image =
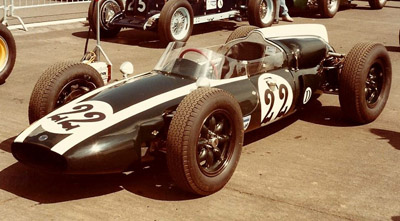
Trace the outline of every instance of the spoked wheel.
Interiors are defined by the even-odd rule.
[[[63,62],[54,65],[46,70],[40,77],[37,82],[31,95],[29,106],[29,122],[31,123],[43,117],[52,111],[80,96],[88,92],[104,85],[104,83],[99,73],[93,68],[87,64],[72,62]]]
[[[193,27],[193,11],[191,6],[187,0],[169,0],[164,6],[161,11],[160,16],[158,27],[159,35],[160,39],[163,43],[167,43],[173,41],[187,41],[191,34]]]
[[[326,18],[330,18],[334,17],[338,10],[340,5],[340,0],[318,0],[318,5],[319,11],[322,17]]]
[[[121,29],[120,27],[115,27],[110,25],[110,21],[115,15],[123,10],[123,5],[121,1],[122,0],[100,0],[96,5],[96,1],[92,1],[89,7],[88,14],[89,25],[94,32],[97,32],[97,8],[99,4],[100,6],[100,10],[99,8],[100,16],[100,33],[102,37],[113,37],[119,33]],[[95,3],[95,8],[94,6]]]
[[[15,41],[11,33],[7,28],[7,27],[0,23],[0,84],[4,83],[6,79],[10,74],[14,66],[16,58],[16,48]]]
[[[362,124],[371,122],[377,118],[383,110],[388,98],[390,90],[392,73],[391,72],[391,62],[387,50],[383,45],[375,43],[359,43],[353,47],[353,48],[346,57],[342,72],[339,78],[339,98],[341,106],[345,116],[356,123],[362,123]]]
[[[209,195],[221,189],[228,182],[236,167],[240,156],[243,140],[243,123],[240,106],[232,96],[223,90],[212,88],[201,88],[194,91],[184,98],[178,107],[170,125],[167,138],[167,162],[170,174],[172,178],[178,186],[187,191],[201,195]]]
[[[276,8],[274,6],[274,1],[272,0],[250,0],[248,4],[248,17],[250,25],[254,25],[260,27],[267,27],[271,26],[274,20],[275,12]]]

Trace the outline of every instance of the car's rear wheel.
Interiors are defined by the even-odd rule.
[[[320,13],[322,17],[326,18],[330,18],[334,17],[338,10],[340,5],[340,0],[318,0],[318,8]]]
[[[241,26],[237,28],[230,34],[225,43],[226,43],[233,40],[240,38],[246,37],[250,32],[259,27],[253,26],[248,25],[246,26]]]
[[[118,13],[124,9],[123,4],[121,0],[100,0],[96,3],[94,0],[89,4],[88,15],[89,25],[94,32],[97,33],[97,8],[100,4],[99,14],[100,12],[100,33],[101,37],[114,37],[120,32],[121,28],[119,27],[111,26],[109,23],[112,18]]]
[[[249,0],[248,7],[248,18],[250,25],[254,25],[262,28],[271,26],[274,20],[275,13],[276,7],[274,7],[274,1],[272,0]]]
[[[371,122],[377,118],[383,110],[388,98],[390,90],[392,74],[390,58],[386,49],[382,44],[374,43],[359,43],[354,46],[345,58],[343,69],[339,77],[339,98],[341,107],[344,114],[347,118],[357,123],[363,124]]]
[[[191,34],[193,29],[193,11],[191,6],[187,0],[169,0],[164,6],[161,11],[158,26],[158,32],[161,42],[166,43],[174,41],[187,41]]]
[[[167,163],[171,177],[180,188],[193,193],[201,195],[209,195],[219,190],[224,187],[231,177],[238,163],[240,157],[243,141],[243,121],[240,107],[236,100],[228,93],[222,90],[213,88],[201,88],[194,91],[184,98],[178,107],[169,127],[167,142]]]
[[[14,66],[16,58],[16,46],[15,41],[11,33],[7,28],[7,27],[0,23],[0,84],[4,83],[6,79],[10,74]]]
[[[32,92],[29,105],[29,122],[31,123],[43,117],[49,113],[74,99],[88,92],[104,85],[104,83],[99,73],[92,67],[86,64],[74,62],[62,62],[54,65],[47,69],[39,78]]]
[[[387,1],[388,0],[368,0],[370,7],[374,9],[380,9],[384,7]]]

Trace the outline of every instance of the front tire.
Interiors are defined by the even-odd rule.
[[[343,69],[339,77],[339,97],[341,108],[345,116],[346,117],[356,123],[365,124],[374,121],[380,114],[383,110],[388,98],[390,90],[392,74],[390,58],[386,49],[382,44],[374,43],[357,43],[351,50],[345,58]]]
[[[193,28],[193,11],[191,6],[187,0],[168,0],[164,6],[161,11],[158,26],[158,31],[160,40],[162,43],[166,43],[174,41],[182,41],[186,42],[189,38],[192,32]]]
[[[340,5],[340,0],[318,0],[318,8],[320,13],[322,17],[326,18],[330,18],[334,17],[338,10]]]
[[[274,1],[272,0],[249,0],[248,7],[248,16],[249,24],[252,25],[257,26],[262,28],[271,26],[274,20],[276,7],[274,7]]]
[[[29,105],[29,122],[32,123],[48,114],[49,113],[74,99],[88,92],[105,85],[99,73],[92,67],[86,64],[74,62],[62,62],[54,65],[47,69],[39,78],[32,92]]]
[[[170,125],[167,138],[167,163],[170,174],[172,178],[179,187],[187,191],[200,195],[209,195],[219,190],[224,187],[231,177],[238,163],[240,156],[243,143],[243,121],[240,107],[236,100],[228,93],[222,90],[213,88],[201,88],[194,91],[184,98],[178,107]]]
[[[100,35],[103,37],[114,37],[120,32],[121,28],[119,27],[114,27],[109,24],[110,20],[111,19],[118,13],[122,11],[124,9],[123,4],[121,0],[100,0],[96,5],[95,0],[92,0],[89,6],[88,12],[88,16],[89,24],[93,32],[97,33],[97,8],[100,4]],[[95,8],[94,6],[95,3]]]
[[[372,9],[382,9],[385,5],[387,1],[388,0],[368,0],[369,4]]]
[[[0,23],[0,84],[3,84],[8,76],[10,75],[15,63],[16,57],[16,46],[15,41],[11,33],[7,28],[7,27]]]
[[[241,26],[237,28],[230,34],[225,43],[229,43],[228,42],[239,38],[243,38],[247,36],[249,33],[255,29],[259,28],[255,26],[246,25],[248,26]]]

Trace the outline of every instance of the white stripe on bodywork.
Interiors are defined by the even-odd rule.
[[[84,100],[102,91],[115,85],[123,82],[124,81],[131,81],[132,79],[140,77],[148,73],[141,73],[143,74],[136,75],[130,78],[115,82],[102,87],[96,89],[88,93],[81,96],[69,103],[63,106],[64,107],[72,107],[83,100]],[[53,113],[51,112],[40,120],[37,121],[32,124],[25,130],[19,135],[17,137],[13,142],[17,142],[21,143],[36,129],[42,124],[44,118]]]
[[[106,119],[104,123],[100,126],[84,132],[72,134],[64,139],[54,146],[51,150],[61,155],[65,153],[70,149],[81,142],[89,137],[94,135],[114,125],[135,115],[139,114],[152,108],[157,105],[161,104],[186,95],[197,88],[196,83],[193,83],[186,86],[181,87],[173,90],[156,96],[138,103],[122,110],[118,112]],[[243,80],[247,79],[247,75],[235,78],[223,80],[210,80],[211,87],[213,87],[229,83]]]

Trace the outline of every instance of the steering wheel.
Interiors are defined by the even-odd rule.
[[[191,52],[195,52],[201,55],[206,58],[208,62],[209,62],[213,69],[214,74],[217,80],[218,78],[218,71],[215,65],[207,55],[202,51],[198,49],[194,48],[188,48],[181,52],[180,56],[179,57],[179,58],[183,58],[186,53]]]

